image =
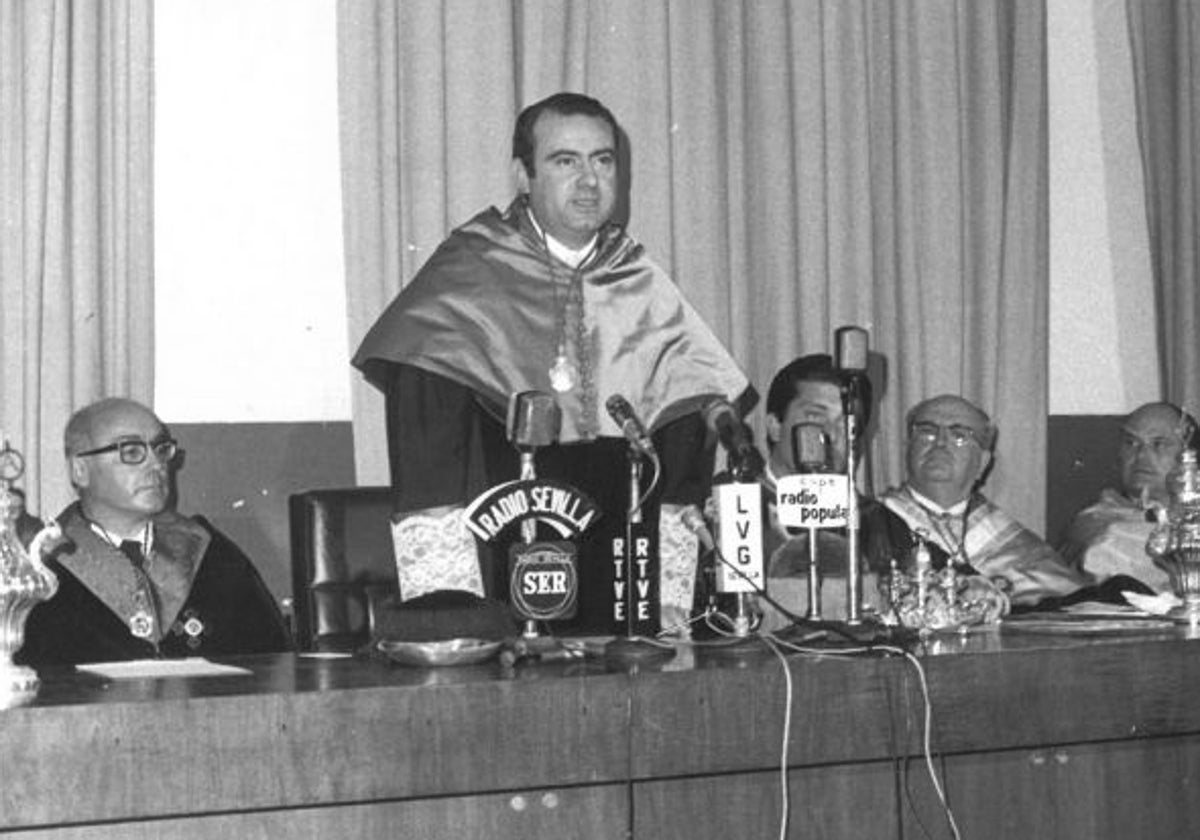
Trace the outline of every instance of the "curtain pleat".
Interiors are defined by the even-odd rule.
[[[1200,415],[1200,286],[1200,62],[1200,5],[1172,0],[1145,2],[1128,1],[1127,6],[1134,66],[1134,82],[1146,196],[1147,220],[1156,299],[1161,377],[1165,386],[1165,398],[1187,407],[1195,415]]]
[[[126,395],[150,403],[153,398],[152,89],[152,0],[115,0],[103,3],[73,3],[66,0],[0,0],[0,169],[0,301],[0,427],[9,441],[26,455],[25,485],[33,511],[51,517],[72,498],[62,456],[62,430],[71,411],[104,395]]]
[[[450,229],[487,204],[505,204],[511,196],[508,137],[518,109],[561,88],[587,92],[611,107],[631,141],[629,229],[676,280],[763,392],[777,369],[798,354],[830,350],[835,328],[855,323],[871,331],[878,406],[869,491],[903,480],[903,413],[920,399],[947,391],[978,401],[1001,427],[1000,449],[988,492],[1035,529],[1044,522],[1047,310],[1048,295],[1045,10],[1042,0],[614,0],[485,3],[341,0],[339,49],[351,345],[356,345],[376,316]],[[361,385],[354,405],[359,481],[387,483],[382,404]]]

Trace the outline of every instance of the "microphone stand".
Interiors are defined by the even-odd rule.
[[[853,392],[848,406],[851,410],[844,412],[845,416],[847,456],[846,462],[848,485],[847,520],[847,592],[846,619],[848,624],[855,625],[862,623],[862,595],[861,590],[862,582],[861,557],[859,539],[859,509],[856,483],[857,463],[857,394]],[[856,386],[851,384],[850,389],[856,392]]]
[[[536,480],[536,473],[534,455],[534,449],[530,447],[522,447],[519,452],[520,458],[520,469],[519,478],[523,481],[531,481]],[[526,545],[531,545],[536,539],[536,521],[531,517],[521,521],[521,540]],[[536,620],[526,617],[522,632],[522,639],[533,640],[539,638],[539,634]]]
[[[828,472],[829,446],[828,438],[822,430],[817,432],[822,454],[819,461],[813,459],[814,454],[811,438],[806,442],[802,434],[806,429],[806,423],[792,427],[792,464],[797,473],[807,474]],[[808,530],[808,609],[805,618],[811,621],[823,621],[822,612],[822,583],[820,572],[818,535],[820,529],[811,527]]]
[[[668,659],[675,655],[675,649],[668,644],[634,635],[634,601],[635,583],[634,579],[635,557],[634,543],[636,526],[643,522],[641,483],[642,466],[640,449],[631,443],[628,449],[629,473],[629,494],[630,504],[626,518],[624,553],[624,562],[626,578],[626,633],[611,640],[605,647],[605,655],[607,659],[631,665]],[[658,466],[657,456],[651,454],[657,476]]]
[[[822,589],[819,571],[819,562],[817,541],[818,537],[818,528],[809,528],[808,533],[809,573],[808,578],[808,610],[806,618],[813,621],[822,621]]]

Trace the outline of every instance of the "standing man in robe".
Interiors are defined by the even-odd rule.
[[[370,329],[352,361],[385,395],[390,468],[397,501],[393,529],[401,597],[410,598],[435,589],[462,589],[501,599],[506,588],[504,545],[478,544],[461,520],[464,506],[489,487],[517,477],[517,455],[506,438],[505,411],[511,396],[528,390],[554,394],[562,416],[559,443],[537,451],[537,474],[574,485],[592,497],[604,515],[583,537],[580,547],[580,598],[578,616],[559,630],[616,633],[611,540],[620,535],[630,502],[627,440],[602,407],[611,396],[624,396],[649,432],[662,463],[662,474],[640,512],[656,534],[661,564],[662,626],[669,627],[684,619],[690,608],[698,541],[681,522],[684,507],[702,504],[711,484],[714,445],[699,412],[717,398],[752,405],[746,377],[664,272],[612,218],[617,201],[621,135],[614,117],[599,101],[576,93],[558,93],[530,106],[519,115],[514,133],[512,168],[518,195],[505,211],[489,207],[452,233]]]

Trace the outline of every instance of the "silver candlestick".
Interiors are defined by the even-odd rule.
[[[1171,501],[1165,519],[1157,526],[1148,539],[1146,550],[1158,565],[1168,572],[1173,590],[1183,604],[1171,612],[1171,616],[1192,626],[1200,626],[1200,468],[1195,450],[1186,449],[1178,457],[1178,463],[1166,479]]]
[[[9,708],[27,703],[35,697],[39,686],[39,678],[32,668],[14,663],[13,658],[24,643],[25,624],[31,610],[36,604],[53,596],[59,587],[57,577],[42,563],[42,555],[47,543],[61,537],[61,531],[56,523],[47,523],[33,539],[27,552],[18,537],[17,524],[23,505],[22,497],[12,491],[12,485],[24,472],[24,459],[5,439],[0,452],[0,708]]]

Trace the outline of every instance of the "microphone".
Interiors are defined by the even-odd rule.
[[[846,377],[847,385],[844,389],[845,408],[846,414],[852,414],[859,423],[863,422],[865,414],[861,396],[862,383],[866,378],[869,353],[869,336],[865,329],[855,326],[845,326],[836,330],[835,337],[836,350],[835,367]]]
[[[829,472],[829,441],[828,436],[820,424],[809,422],[802,422],[793,426],[791,431],[792,441],[793,465],[798,473],[808,474]]]
[[[702,413],[707,427],[717,438],[727,453],[731,470],[738,479],[752,480],[762,473],[764,466],[763,458],[754,445],[751,432],[731,403],[724,399],[719,399],[710,404]]]
[[[751,499],[743,492],[751,486],[757,491],[757,485],[724,485],[717,488],[718,524],[720,543],[718,547],[699,510],[693,505],[686,506],[681,513],[681,522],[715,558],[716,593],[736,595],[736,608],[732,620],[732,636],[744,638],[751,634],[753,621],[747,596],[757,593],[765,596],[764,567],[761,540],[761,523],[759,499]],[[738,497],[732,500],[722,498],[734,494]],[[730,507],[736,518],[730,518]]]
[[[865,329],[855,326],[843,326],[836,331],[836,358],[835,367],[850,374],[863,374],[867,371],[869,350],[869,336]]]
[[[862,561],[859,540],[859,516],[857,490],[855,484],[857,465],[857,439],[860,424],[864,424],[869,418],[870,406],[863,403],[863,391],[867,392],[869,402],[870,382],[866,375],[868,355],[868,334],[861,327],[847,326],[836,330],[837,356],[836,366],[847,376],[843,396],[846,431],[847,527],[846,620],[851,626],[862,622],[861,609]]]
[[[625,398],[618,394],[613,394],[606,402],[606,408],[610,416],[628,440],[634,449],[649,457],[656,457],[656,452],[653,443],[645,428],[634,412],[633,408]]]
[[[507,433],[509,441],[518,449],[532,449],[548,446],[558,441],[561,425],[561,410],[554,395],[539,391],[525,391],[512,394],[509,401],[507,416]]]

